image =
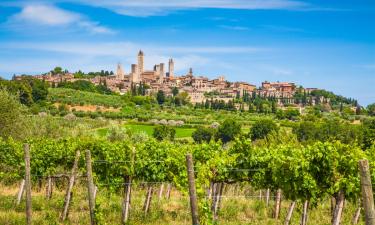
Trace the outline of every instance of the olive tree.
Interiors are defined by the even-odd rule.
[[[0,137],[6,138],[11,137],[17,139],[21,139],[25,131],[25,118],[23,114],[23,107],[18,100],[16,96],[12,95],[8,92],[6,90],[0,89]]]

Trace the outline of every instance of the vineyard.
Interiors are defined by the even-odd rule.
[[[177,142],[157,141],[152,139],[142,142],[136,142],[131,140],[110,142],[105,140],[72,138],[55,140],[43,138],[28,141],[30,148],[30,168],[31,192],[34,213],[37,215],[47,208],[54,208],[39,221],[45,220],[49,215],[52,224],[64,221],[68,224],[76,224],[82,217],[85,224],[89,223],[90,213],[95,224],[118,224],[122,223],[137,224],[191,224],[191,214],[189,206],[189,186],[188,171],[194,171],[197,211],[200,224],[300,224],[331,224],[339,224],[362,223],[364,215],[359,204],[361,197],[361,185],[358,167],[358,160],[369,159],[371,169],[375,167],[375,148],[373,147],[365,152],[359,148],[337,142],[318,142],[312,145],[302,146],[292,140],[282,143],[275,141],[271,144],[259,146],[255,145],[248,139],[238,138],[230,145],[222,145],[219,141],[205,144],[181,144]],[[10,140],[0,140],[0,179],[5,188],[18,186],[18,198],[4,198],[0,206],[0,224],[18,224],[25,220],[23,216],[7,216],[23,210],[22,190],[27,189],[22,181],[25,177],[27,169],[25,165],[24,142]],[[194,163],[191,170],[187,170],[186,157],[191,152]],[[40,197],[45,186],[47,191],[47,200]],[[372,179],[375,180],[375,172],[372,170]],[[52,187],[56,187],[52,196]],[[87,186],[90,191],[87,196]]]

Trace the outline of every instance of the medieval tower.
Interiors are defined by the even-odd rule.
[[[169,75],[169,79],[172,79],[173,81],[174,77],[174,62],[172,58],[169,60],[169,66],[168,70],[169,69],[168,73]]]
[[[160,68],[159,81],[161,83],[165,82],[164,81],[165,76],[164,63],[160,63],[160,67],[159,65]]]
[[[131,82],[135,83],[139,83],[140,82],[140,78],[139,69],[137,64],[132,64],[131,67]]]
[[[140,50],[138,54],[138,72],[140,76],[144,71],[144,54],[142,50]]]
[[[119,80],[124,80],[124,76],[125,74],[121,64],[119,63],[118,63],[116,75],[116,78]]]

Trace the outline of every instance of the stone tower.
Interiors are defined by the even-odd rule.
[[[164,81],[165,76],[164,63],[160,63],[159,69],[160,67],[159,82],[161,83],[165,82]]]
[[[121,64],[119,62],[117,66],[116,78],[119,80],[124,80],[124,71]]]
[[[194,69],[190,68],[188,73],[189,74],[187,75],[192,77],[193,75],[193,70]]]
[[[138,72],[140,76],[144,71],[144,54],[142,50],[140,50],[138,54]]]
[[[174,62],[172,58],[169,60],[169,72],[168,70],[169,74],[169,79],[172,79],[173,81],[174,77]]]
[[[139,83],[140,82],[140,78],[139,69],[137,64],[132,64],[131,67],[131,82],[135,83]]]

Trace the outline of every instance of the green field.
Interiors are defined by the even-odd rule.
[[[124,127],[130,130],[135,133],[145,132],[147,135],[152,136],[154,131],[155,125],[135,124],[125,124]],[[192,134],[195,130],[194,128],[186,128],[176,127],[175,130],[176,130],[176,134],[175,137],[178,138],[190,138]],[[98,129],[97,131],[100,136],[104,136],[107,134],[108,130],[108,128],[101,128],[103,129]]]

